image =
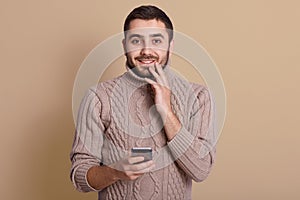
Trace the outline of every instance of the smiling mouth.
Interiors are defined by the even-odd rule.
[[[143,64],[151,64],[155,62],[157,61],[154,59],[148,60],[150,59],[138,59],[139,62]]]
[[[152,64],[158,61],[158,58],[154,56],[140,56],[136,58],[137,61],[143,65],[147,65]]]

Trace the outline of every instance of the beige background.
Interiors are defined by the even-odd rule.
[[[193,192],[193,199],[219,200],[231,200],[300,199],[300,161],[299,110],[300,94],[298,77],[300,73],[300,41],[299,37],[300,3],[296,0],[279,1],[275,0],[179,1],[139,1],[131,0],[119,1],[113,0],[107,1],[93,0],[89,1],[75,0],[30,0],[24,1],[0,0],[0,64],[1,68],[0,79],[0,120],[1,124],[0,157],[0,199],[11,200],[96,199],[96,193],[84,194],[75,191],[69,179],[70,162],[68,157],[72,142],[74,128],[71,105],[73,81],[81,62],[96,45],[110,36],[121,31],[124,18],[132,8],[143,3],[151,2],[166,10],[173,20],[177,31],[183,32],[192,37],[204,46],[217,64],[224,80],[228,98],[226,122],[218,146],[217,161],[209,178],[203,183],[194,183]]]

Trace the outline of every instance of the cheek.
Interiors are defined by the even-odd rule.
[[[136,53],[141,51],[141,47],[137,46],[132,46],[128,45],[126,48],[126,51],[131,54],[136,54]]]
[[[157,52],[158,55],[160,60],[162,60],[166,59],[168,55],[168,51],[161,51]]]
[[[135,52],[128,52],[126,55],[128,56],[126,57],[132,60],[134,60],[135,56],[136,58],[138,54]]]

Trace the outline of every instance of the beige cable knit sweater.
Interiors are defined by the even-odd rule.
[[[155,169],[133,181],[118,181],[98,192],[100,200],[117,200],[121,199],[130,200],[143,200],[147,199],[164,200],[191,200],[192,179],[197,182],[202,181],[206,178],[211,170],[215,155],[215,146],[216,142],[214,104],[211,95],[206,87],[201,85],[187,82],[168,67],[164,69],[169,81],[172,94],[171,101],[173,110],[182,124],[182,128],[171,141],[167,142],[163,127],[163,121],[155,109],[152,91],[147,83],[141,78],[137,76],[130,70],[117,78],[99,84],[88,91],[81,104],[78,115],[75,138],[71,154],[72,167],[71,174],[72,181],[77,189],[84,192],[95,191],[87,182],[86,175],[89,168],[100,163],[108,165],[117,161],[129,153],[132,147],[152,147],[154,160],[156,165]]]

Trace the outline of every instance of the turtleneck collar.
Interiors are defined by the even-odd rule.
[[[126,65],[127,73],[126,71],[123,75],[123,78],[132,85],[136,87],[139,87],[143,85],[148,84],[144,79],[144,78],[137,75],[127,66]],[[169,81],[170,82],[174,75],[172,71],[168,65],[167,64],[163,70],[165,72],[166,76]]]

